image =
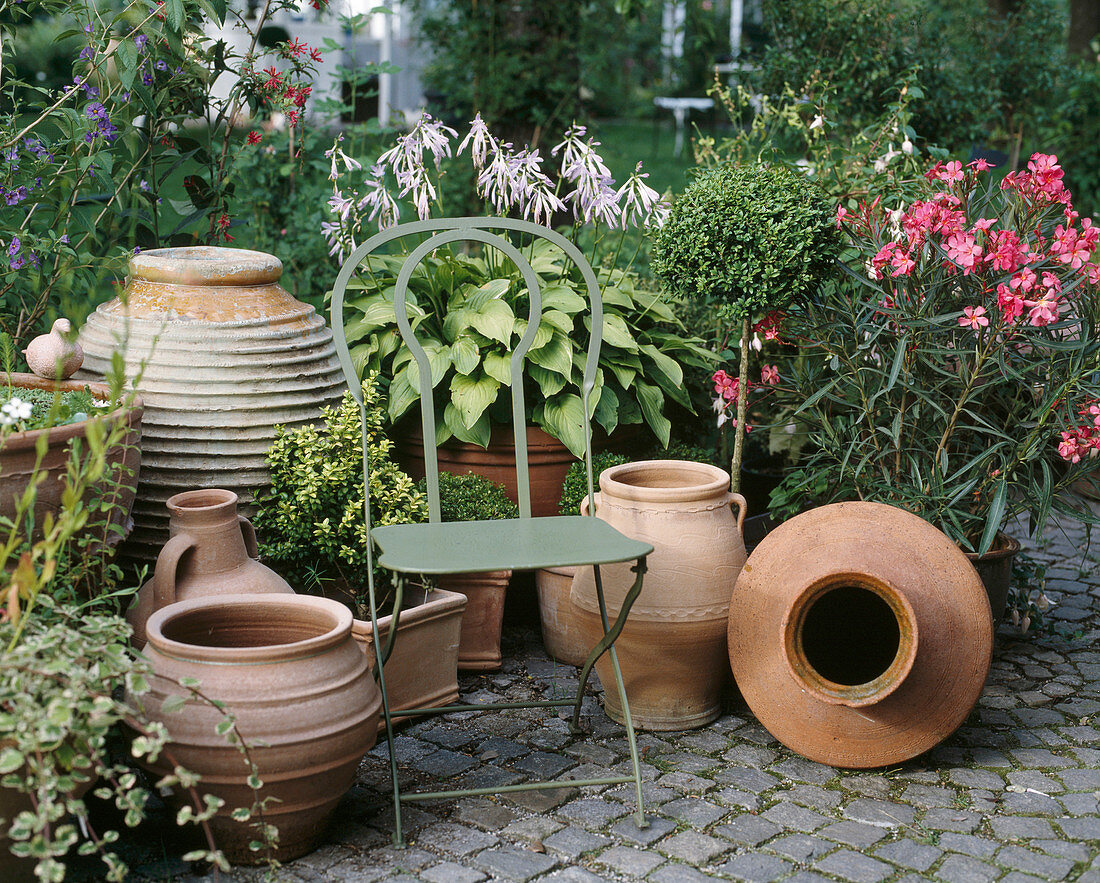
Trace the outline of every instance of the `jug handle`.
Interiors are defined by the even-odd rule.
[[[257,535],[253,526],[249,520],[243,516],[238,515],[238,519],[244,539],[247,553],[251,558],[255,559],[259,558]]]
[[[743,539],[744,533],[743,529],[747,511],[747,501],[740,493],[730,492],[728,502],[731,507],[736,503],[738,507],[737,522],[737,529],[739,534]]]
[[[185,533],[173,535],[162,548],[155,566],[153,581],[153,611],[159,610],[176,600],[175,581],[178,566],[183,555],[196,545],[194,539]]]
[[[582,498],[579,509],[581,516],[588,516],[588,503],[589,499],[587,495]],[[598,491],[594,493],[593,498],[597,511],[600,504],[601,495]]]

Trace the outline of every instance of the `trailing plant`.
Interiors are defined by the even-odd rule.
[[[511,519],[520,517],[518,507],[511,501],[502,485],[476,474],[455,475],[447,472],[439,472],[441,519],[446,522]],[[426,495],[426,480],[421,480],[417,488]]]
[[[367,535],[364,517],[363,457],[359,407],[348,391],[338,406],[322,409],[322,423],[290,428],[279,426],[266,460],[271,476],[271,490],[259,495],[253,522],[259,538],[261,555],[298,590],[319,593],[351,593],[363,613],[367,586]],[[427,503],[412,481],[390,458],[393,445],[383,432],[385,416],[376,379],[372,376],[362,385],[367,417],[372,527],[427,519]],[[375,575],[376,586],[389,586],[388,572],[377,568]]]
[[[479,194],[492,214],[514,212],[546,224],[568,208],[574,222],[567,232],[597,267],[604,308],[603,343],[592,400],[595,421],[610,435],[620,424],[647,424],[661,443],[668,444],[671,427],[668,404],[692,409],[683,384],[684,366],[709,364],[713,356],[682,328],[665,296],[644,288],[628,269],[617,266],[624,230],[660,225],[666,209],[639,169],[618,189],[582,126],[571,127],[553,153],[561,155],[561,177],[557,185],[541,170],[542,158],[537,150],[514,151],[491,135],[479,116],[458,150],[470,149]],[[465,252],[446,246],[427,255],[411,274],[406,309],[434,368],[437,445],[451,438],[487,447],[493,425],[510,425],[510,355],[528,325],[528,291],[519,269],[493,248]],[[542,288],[542,315],[523,367],[528,420],[556,437],[579,457],[584,450],[582,401],[577,393],[589,338],[587,290],[579,270],[550,242],[517,237],[516,244],[529,260]],[[437,162],[452,153],[452,130],[424,115],[409,134],[379,158],[359,190],[344,191],[344,179],[360,167],[336,142],[331,150],[334,219],[323,227],[335,252],[349,254],[375,220],[380,230],[397,222],[400,206],[385,184],[391,171],[423,220],[445,203]],[[419,401],[419,367],[397,332],[393,290],[404,256],[377,254],[366,259],[349,285],[345,331],[357,370],[389,378],[386,413],[397,422]],[[599,254],[608,254],[608,263],[600,265]]]
[[[667,223],[653,235],[653,268],[674,294],[714,304],[720,320],[739,330],[739,375],[735,380],[723,372],[715,378],[720,402],[736,402],[735,441],[731,471],[734,490],[738,488],[749,397],[738,392],[749,388],[749,367],[754,319],[760,316],[758,327],[774,327],[780,311],[791,303],[811,297],[830,274],[838,246],[831,207],[823,193],[810,182],[782,166],[764,164],[721,167],[702,172],[674,204]],[[762,381],[769,384],[771,375],[762,370]]]
[[[807,503],[861,498],[894,504],[923,516],[966,549],[985,553],[1008,518],[1027,511],[1032,535],[1039,535],[1053,510],[1092,524],[1098,518],[1081,499],[1065,493],[1072,483],[1088,475],[1100,445],[1100,268],[1088,262],[1097,244],[1098,230],[1074,211],[1056,157],[1036,153],[1025,171],[1008,175],[997,188],[988,180],[985,161],[939,163],[928,171],[925,195],[896,214],[875,201],[850,214],[841,205],[837,217],[847,236],[846,281],[828,288],[820,297],[793,304],[787,316],[788,333],[800,342],[802,353],[785,394],[811,432],[810,453],[772,496],[773,511],[791,513]]]

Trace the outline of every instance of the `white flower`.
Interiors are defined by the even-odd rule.
[[[17,397],[13,397],[0,408],[0,413],[10,419],[6,422],[6,426],[12,423],[30,418],[33,411],[33,404],[22,400]]]
[[[825,120],[822,114],[816,114],[813,118],[808,128],[811,132],[816,129],[823,128],[825,124]]]
[[[400,213],[399,205],[384,186],[384,167],[376,164],[372,169],[372,176],[363,182],[368,189],[365,196],[358,202],[357,209],[361,211],[369,206],[371,210],[367,218],[368,222],[378,219],[378,229],[382,230],[397,223]]]
[[[489,132],[487,126],[478,112],[471,124],[470,131],[460,144],[456,153],[460,155],[469,143],[470,153],[474,167],[480,171],[483,167],[489,150],[496,150],[496,140]]]
[[[636,226],[649,226],[655,210],[660,204],[660,196],[657,191],[645,184],[644,180],[649,174],[641,172],[642,165],[639,161],[634,172],[618,190],[617,195],[621,205],[623,227],[626,228],[628,222]]]
[[[330,208],[330,212],[337,214],[342,220],[346,220],[349,212],[354,203],[354,199],[344,197],[339,190],[334,190],[334,194],[328,201]]]
[[[506,213],[511,207],[511,201],[514,190],[512,178],[511,153],[512,144],[508,143],[502,144],[498,143],[492,153],[492,158],[478,176],[477,185],[479,194],[492,205],[498,213]]]
[[[912,155],[914,151],[914,145],[907,135],[902,144],[901,148],[903,153],[907,155]]]
[[[1045,592],[1041,592],[1036,602],[1036,607],[1039,611],[1044,612],[1048,610],[1053,606],[1053,602],[1045,594]]]

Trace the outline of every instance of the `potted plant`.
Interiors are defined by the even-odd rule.
[[[803,355],[782,391],[811,431],[808,455],[773,497],[773,508],[788,514],[808,504],[858,499],[889,503],[923,516],[961,546],[983,572],[991,558],[1006,578],[995,588],[985,573],[995,617],[1001,615],[1015,542],[1002,534],[1007,520],[1026,511],[1033,536],[1040,534],[1053,510],[1093,524],[1098,518],[1087,505],[1065,491],[1089,472],[1100,445],[1100,297],[1100,268],[1087,262],[1097,243],[1097,229],[1074,212],[1055,157],[1036,153],[1023,171],[1008,174],[998,187],[988,179],[984,161],[938,163],[928,172],[925,195],[895,212],[875,201],[850,214],[842,205],[836,216],[846,235],[846,278],[816,298],[795,304],[787,317],[789,333],[801,342]]]
[[[714,357],[682,328],[664,296],[643,286],[629,268],[614,265],[620,252],[636,252],[640,230],[661,224],[666,209],[639,169],[618,189],[583,127],[573,126],[552,153],[560,156],[561,195],[542,167],[538,150],[515,151],[492,136],[478,116],[458,152],[469,146],[479,192],[490,214],[516,213],[543,223],[568,209],[574,224],[568,232],[597,269],[604,306],[603,341],[594,399],[594,422],[609,436],[620,426],[646,425],[664,446],[671,435],[670,404],[692,409],[683,384],[684,365],[710,364]],[[437,434],[442,468],[462,474],[472,468],[515,492],[514,457],[507,449],[511,430],[509,356],[528,322],[527,290],[519,269],[493,249],[468,252],[446,246],[428,255],[411,275],[408,309],[418,337],[433,363]],[[518,241],[542,287],[543,309],[538,330],[524,367],[534,515],[553,515],[566,469],[584,450],[578,386],[588,337],[586,292],[579,272],[556,246]],[[333,145],[334,220],[324,226],[335,251],[350,253],[373,220],[386,227],[397,220],[398,205],[385,187],[392,172],[423,220],[442,202],[438,161],[452,153],[451,130],[425,115],[397,146],[383,154],[360,190],[343,190],[349,158]],[[418,405],[418,368],[396,327],[392,291],[403,255],[373,255],[348,288],[346,336],[356,363],[386,379],[385,400],[388,418],[396,424]],[[495,472],[481,467],[476,451],[499,449],[505,459]],[[622,249],[628,232],[637,242]],[[540,474],[545,461],[551,474]]]
[[[345,602],[355,613],[353,633],[371,661],[374,657],[367,591],[367,537],[364,516],[363,456],[359,406],[348,392],[339,406],[322,409],[323,424],[279,428],[266,460],[272,479],[271,490],[260,495],[254,519],[261,556],[299,592],[318,594]],[[464,596],[440,589],[432,590],[422,586],[407,586],[398,629],[416,631],[419,635],[398,640],[385,669],[391,710],[439,706],[457,699],[457,658]],[[374,376],[364,382],[371,481],[371,516],[376,526],[427,519],[427,504],[412,480],[391,460],[392,443],[382,431],[384,416]],[[378,568],[374,574],[383,608],[391,585],[388,572]],[[384,638],[393,622],[388,614],[379,618],[379,630]],[[418,651],[422,647],[434,648],[430,655]]]
[[[500,571],[441,575],[436,578],[441,588],[466,595],[467,602],[463,614],[457,668],[468,671],[492,671],[500,668],[502,661],[500,640],[505,598],[512,571]],[[470,521],[519,518],[518,508],[509,498],[503,486],[474,473],[459,476],[442,471],[439,475],[441,516],[443,521]]]
[[[699,175],[674,204],[668,220],[653,236],[653,267],[675,294],[716,304],[719,318],[734,329],[740,351],[738,377],[719,372],[714,379],[723,417],[728,403],[736,403],[736,416],[727,419],[735,426],[735,438],[731,472],[732,488],[739,489],[748,404],[749,377],[753,327],[773,326],[779,312],[790,303],[813,296],[832,271],[837,245],[831,208],[823,193],[813,183],[779,165],[756,164],[714,168]],[[770,375],[761,370],[762,383],[768,383]]]

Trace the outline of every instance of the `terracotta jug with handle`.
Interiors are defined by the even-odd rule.
[[[134,631],[133,644],[140,649],[146,642],[145,624],[152,613],[176,601],[221,594],[294,593],[290,585],[273,571],[259,562],[256,534],[250,522],[237,512],[237,495],[232,491],[221,489],[203,489],[178,493],[165,502],[169,512],[169,539],[158,555],[153,575],[141,588],[126,617]]]

